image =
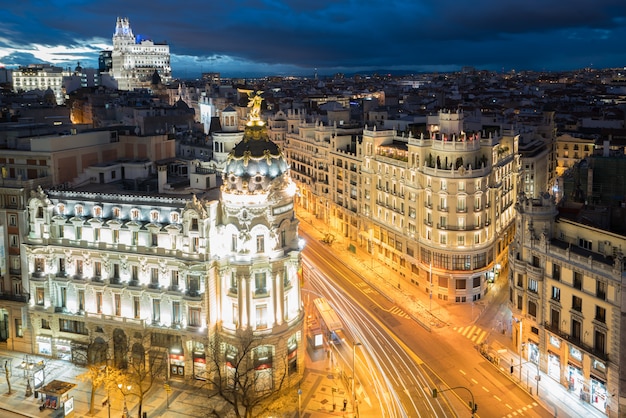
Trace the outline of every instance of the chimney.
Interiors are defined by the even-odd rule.
[[[164,187],[167,182],[167,165],[158,165],[158,193],[160,194],[164,193]]]

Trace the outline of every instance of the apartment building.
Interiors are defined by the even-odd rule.
[[[569,134],[558,135],[556,142],[556,152],[557,164],[556,171],[558,176],[562,176],[568,169],[573,167],[577,162],[593,154],[595,141],[593,137],[573,136]]]
[[[465,132],[462,112],[442,111],[430,119],[429,135],[417,138],[398,134],[396,130],[365,126],[364,130],[349,127],[325,126],[321,122],[311,123],[301,114],[290,112],[280,115],[279,132],[285,135],[285,150],[299,194],[298,201],[302,208],[325,220],[332,228],[350,241],[351,248],[355,251],[357,245],[374,257],[397,271],[401,277],[441,300],[459,302],[479,301],[488,289],[487,284],[499,270],[498,264],[506,257],[506,246],[513,236],[513,206],[519,166],[518,137],[514,131],[487,125],[479,132]]]
[[[48,90],[52,92],[56,104],[60,105],[64,103],[63,79],[73,74],[69,69],[64,69],[60,67],[56,67],[49,64],[31,64],[27,66],[22,66],[12,72],[13,86],[13,91],[18,92],[28,92],[34,90],[40,90],[44,92]]]
[[[556,207],[554,198],[546,193],[537,198],[529,198],[521,194],[515,206],[516,233],[509,251],[509,304],[513,314],[513,342],[525,360],[536,364],[539,369],[608,416],[623,416],[626,391],[623,384],[624,373],[621,367],[624,332],[623,305],[624,280],[626,273],[622,252],[626,245],[626,237],[597,226],[591,219],[606,211],[601,208],[586,208],[581,204]]]

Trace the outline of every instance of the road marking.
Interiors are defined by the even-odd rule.
[[[460,334],[464,337],[469,339],[475,343],[479,344],[485,340],[487,336],[487,331],[483,330],[475,325],[470,326],[462,327],[454,327],[453,330]]]
[[[505,403],[505,407],[506,406],[510,409],[512,410],[513,409],[510,405]]]
[[[411,317],[399,307],[395,306],[394,306],[388,310],[388,312],[407,319],[410,319]]]
[[[489,392],[490,392],[489,389],[483,386],[484,387],[482,387],[484,391]]]
[[[459,370],[461,374],[466,375],[466,374],[463,370]]]
[[[493,395],[494,397],[497,401],[501,401],[501,397],[500,399],[497,395]]]
[[[478,384],[478,382],[474,379],[472,377],[471,381],[475,384]]]

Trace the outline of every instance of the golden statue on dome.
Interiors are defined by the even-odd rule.
[[[261,104],[263,100],[262,95],[263,91],[245,90],[239,88],[239,92],[248,94],[249,99],[247,107],[252,108],[249,114],[249,118],[250,122],[254,122],[261,121]]]

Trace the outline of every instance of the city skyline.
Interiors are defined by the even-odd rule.
[[[474,1],[469,8],[451,0],[440,1],[392,2],[376,0],[356,4],[350,1],[324,1],[320,2],[286,1],[246,3],[230,2],[207,5],[204,1],[189,0],[180,5],[162,1],[108,2],[105,11],[97,2],[59,0],[52,2],[12,2],[4,6],[0,27],[0,66],[12,68],[33,63],[44,63],[73,68],[79,60],[84,67],[97,67],[98,51],[110,49],[117,16],[128,17],[135,34],[170,45],[173,77],[192,78],[203,72],[219,72],[226,76],[302,75],[385,71],[428,72],[458,71],[465,66],[494,71],[527,70],[559,71],[586,68],[613,68],[626,66],[626,52],[622,41],[626,36],[626,4],[615,0],[565,2],[557,0],[525,2],[512,7],[493,0]]]

